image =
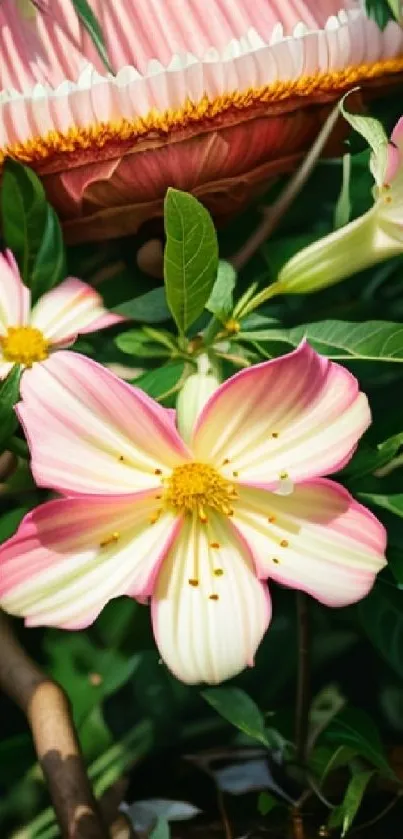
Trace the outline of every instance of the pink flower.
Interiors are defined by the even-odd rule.
[[[34,363],[45,361],[51,352],[74,343],[78,335],[99,330],[124,320],[121,316],[110,313],[104,308],[99,294],[87,284],[75,278],[68,278],[55,288],[43,295],[31,310],[31,294],[29,289],[23,284],[16,261],[10,250],[0,255],[0,379],[4,379],[15,364],[19,364],[26,368],[31,368]]]
[[[0,548],[0,604],[8,612],[26,617],[27,626],[48,625],[74,630],[90,625],[108,600],[123,594],[142,600],[151,597],[153,627],[160,653],[170,669],[183,681],[217,683],[252,665],[255,652],[270,621],[271,609],[266,578],[306,591],[328,606],[346,606],[366,596],[384,563],[385,533],[382,525],[341,486],[320,476],[337,471],[348,461],[371,419],[367,401],[351,373],[317,354],[304,342],[294,353],[235,374],[210,397],[197,421],[188,447],[176,430],[174,414],[88,358],[62,351],[36,367],[22,382],[22,401],[17,408],[31,447],[33,473],[39,485],[53,488],[67,497],[47,503],[27,515],[15,536]]]
[[[343,92],[358,85],[378,89],[383,80],[387,88],[399,81],[403,66],[403,33],[397,22],[390,21],[383,32],[365,13],[361,0],[186,0],[90,0],[105,35],[109,58],[116,75],[108,74],[91,40],[80,25],[71,0],[41,0],[35,18],[24,16],[15,0],[2,0],[0,7],[0,161],[7,153],[34,166],[43,179],[50,199],[65,221],[69,240],[102,239],[135,231],[143,221],[162,212],[162,200],[169,185],[196,193],[216,214],[224,215],[243,204],[254,191],[265,186],[275,174],[291,170],[309,148],[331,105]]]

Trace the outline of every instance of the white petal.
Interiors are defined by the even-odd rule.
[[[152,611],[154,632],[161,655],[172,672],[182,681],[191,684],[202,682],[216,684],[235,675],[253,662],[255,652],[270,621],[271,609],[268,588],[257,579],[252,561],[246,546],[236,535],[229,521],[210,513],[208,524],[203,526],[197,517],[186,519],[182,529],[160,571],[153,596]],[[216,577],[214,570],[222,573]]]

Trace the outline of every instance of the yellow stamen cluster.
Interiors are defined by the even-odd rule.
[[[232,514],[232,503],[236,495],[234,487],[211,466],[203,463],[191,462],[175,468],[164,486],[164,501],[167,506],[178,513],[192,514],[196,511],[201,522],[206,524],[207,520],[206,510],[211,509],[227,516]]]
[[[5,335],[0,337],[0,349],[2,353],[3,360],[30,367],[36,362],[44,361],[48,357],[49,351],[49,344],[40,330],[29,326],[21,326],[19,327],[10,327]]]

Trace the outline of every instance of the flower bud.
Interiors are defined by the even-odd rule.
[[[209,371],[203,372],[200,371],[189,376],[186,380],[178,396],[177,403],[177,424],[179,432],[186,443],[190,442],[195,424],[199,415],[207,402],[214,392],[220,386],[220,381],[214,373]]]
[[[275,285],[278,293],[307,293],[316,291],[335,284],[352,275],[396,255],[403,253],[403,117],[392,132],[391,143],[378,143],[371,156],[370,167],[375,180],[373,207],[363,215],[331,234],[320,239],[299,252],[286,263],[281,270]],[[366,119],[359,117],[360,123]]]

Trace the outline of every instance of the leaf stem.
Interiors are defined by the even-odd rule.
[[[309,624],[308,601],[307,597],[304,592],[298,590],[296,594],[297,612],[298,663],[296,706],[295,727],[296,757],[299,764],[304,765],[306,761],[307,753],[307,741],[309,718],[310,690],[310,637]]]
[[[275,230],[292,203],[300,192],[315,166],[340,116],[339,106],[338,102],[330,113],[311,148],[300,167],[287,184],[276,201],[270,209],[266,208],[264,212],[264,219],[246,242],[235,254],[230,261],[234,268],[238,271],[242,269],[266,240]]]
[[[7,441],[6,446],[7,450],[8,450],[19,457],[23,458],[25,460],[29,460],[29,449],[27,443],[23,440],[16,436],[13,436]]]

